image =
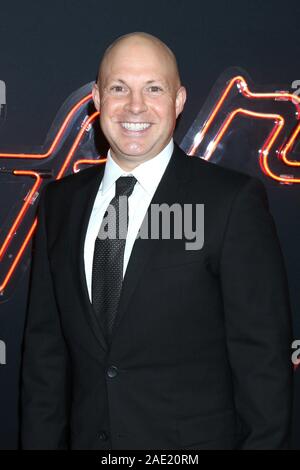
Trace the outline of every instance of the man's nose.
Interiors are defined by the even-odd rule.
[[[139,114],[143,112],[147,111],[147,107],[143,93],[138,91],[132,91],[129,95],[125,106],[125,110],[134,114]]]

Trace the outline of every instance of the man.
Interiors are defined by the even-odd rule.
[[[25,340],[22,380],[22,448],[63,449],[282,449],[288,447],[291,409],[290,314],[287,283],[282,256],[263,184],[257,179],[184,154],[173,142],[172,136],[177,118],[184,106],[187,92],[181,84],[174,54],[160,40],[145,33],[133,33],[120,38],[107,49],[100,66],[98,80],[93,89],[94,106],[100,111],[100,125],[111,147],[105,168],[93,167],[49,184],[40,200]],[[204,204],[204,244],[196,249],[187,249],[187,238],[142,237],[139,230],[148,219],[150,208],[161,204],[185,207]],[[100,236],[115,215],[115,226],[121,226],[120,197],[125,199],[124,209],[129,209],[124,239]]]

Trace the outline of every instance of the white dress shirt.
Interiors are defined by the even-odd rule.
[[[125,274],[132,249],[142,223],[150,203],[172,155],[174,147],[173,139],[171,139],[167,146],[156,156],[149,160],[140,164],[130,172],[124,171],[113,159],[109,149],[107,156],[104,173],[98,192],[95,199],[88,226],[85,240],[84,251],[84,255],[85,271],[90,301],[92,301],[91,289],[92,281],[92,271],[95,241],[97,236],[106,210],[110,202],[115,195],[115,182],[121,176],[126,176],[133,175],[137,181],[133,191],[128,200],[128,215],[129,219],[127,236],[125,245],[123,265],[123,279]]]

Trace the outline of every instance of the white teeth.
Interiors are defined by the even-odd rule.
[[[144,130],[150,127],[150,124],[148,123],[138,123],[124,122],[120,124],[122,125],[122,127],[128,130],[133,131],[139,131]]]

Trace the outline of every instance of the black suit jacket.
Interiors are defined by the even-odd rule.
[[[279,449],[288,447],[291,411],[291,389],[292,371],[290,358],[291,328],[288,289],[283,260],[273,220],[268,210],[268,203],[264,186],[259,180],[194,157],[188,157],[176,146],[173,154],[151,203],[204,204],[205,236],[203,249],[196,251],[185,251],[184,240],[136,240],[127,268],[111,345],[106,342],[102,323],[96,319],[88,294],[84,269],[83,248],[89,217],[103,174],[103,168],[95,166],[47,185],[39,203],[37,231],[35,237],[28,314],[25,335],[22,374],[22,446],[26,449],[221,449]]]

